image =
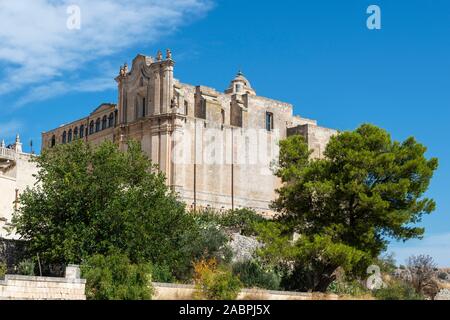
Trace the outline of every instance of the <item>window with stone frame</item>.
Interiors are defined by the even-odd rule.
[[[273,113],[269,112],[266,112],[266,130],[269,131],[273,131],[274,127],[274,120]]]
[[[80,126],[79,137],[82,138],[84,137],[84,132],[85,128],[84,125],[82,125]]]
[[[109,115],[108,122],[108,127],[110,128],[114,126],[114,113],[111,112]]]
[[[93,134],[94,132],[94,122],[93,119],[90,123],[89,128],[89,134]]]

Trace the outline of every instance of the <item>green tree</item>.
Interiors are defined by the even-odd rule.
[[[291,275],[298,275],[296,279],[309,278],[303,285],[313,290],[324,291],[335,278],[335,271],[340,266],[350,275],[357,275],[365,271],[366,267],[386,249],[389,237],[400,240],[419,238],[423,235],[425,229],[415,226],[424,214],[430,214],[435,208],[434,201],[423,196],[438,165],[437,159],[426,160],[425,156],[426,148],[411,137],[401,143],[393,141],[387,131],[366,123],[353,132],[344,132],[332,137],[325,150],[323,159],[312,159],[308,147],[301,136],[292,136],[280,142],[280,160],[275,174],[283,181],[283,186],[277,191],[279,196],[272,207],[280,213],[276,221],[260,228],[260,235],[267,245],[261,252],[262,256],[274,261],[287,262]],[[291,236],[295,232],[300,235],[298,240],[292,241]]]
[[[208,244],[199,242],[200,229],[192,216],[186,213],[184,204],[177,200],[176,196],[166,185],[165,177],[151,162],[141,150],[140,145],[130,141],[126,152],[120,151],[116,145],[110,142],[106,142],[95,148],[81,141],[77,141],[70,144],[60,145],[53,149],[44,151],[36,160],[39,170],[37,175],[38,183],[33,189],[26,190],[20,197],[20,209],[15,213],[13,221],[18,233],[29,243],[30,257],[38,254],[44,262],[57,264],[80,263],[83,259],[96,254],[106,255],[113,248],[127,255],[133,263],[149,262],[162,268],[169,268],[172,273],[182,277],[192,269],[192,262],[203,254]]]

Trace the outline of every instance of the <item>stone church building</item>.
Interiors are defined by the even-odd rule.
[[[185,84],[174,78],[174,62],[171,52],[167,50],[165,59],[160,51],[155,58],[138,54],[133,61],[130,70],[127,65],[122,66],[116,79],[118,86],[118,103],[102,104],[86,117],[42,134],[42,148],[51,148],[57,144],[68,143],[76,139],[82,139],[95,145],[105,140],[113,141],[124,151],[130,138],[140,142],[143,150],[149,157],[166,175],[168,185],[179,194],[180,198],[193,208],[210,207],[221,209],[248,207],[270,215],[269,203],[277,197],[275,191],[280,185],[280,180],[271,173],[278,154],[278,141],[292,134],[300,134],[304,136],[315,157],[320,157],[331,136],[337,133],[333,130],[318,126],[316,121],[293,115],[293,108],[291,104],[259,96],[241,72],[231,81],[229,86],[222,93],[210,87]]]
[[[0,144],[0,239],[18,238],[11,225],[13,213],[18,207],[18,200],[21,193],[28,187],[32,188],[36,182],[34,175],[38,172],[36,164],[32,162],[33,154],[23,152],[19,135],[17,135],[15,142],[10,145],[6,145],[3,139]]]

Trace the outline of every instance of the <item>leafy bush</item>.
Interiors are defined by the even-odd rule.
[[[1,262],[0,263],[0,279],[3,279],[7,271],[7,267],[5,263]]]
[[[152,268],[150,264],[132,264],[126,255],[114,253],[108,256],[99,255],[95,255],[87,259],[81,266],[82,276],[87,279],[86,293],[87,299],[100,300],[150,300],[153,292],[151,281],[151,272]]]
[[[232,272],[223,267],[218,267],[215,259],[211,259],[209,260],[202,260],[194,264],[194,268],[195,274],[194,278],[197,291],[195,297],[199,299],[214,300],[235,300],[237,297],[242,287],[240,280],[232,274]]]
[[[152,281],[166,283],[170,283],[174,282],[175,279],[172,272],[168,266],[157,265],[153,265],[152,268]]]
[[[391,254],[385,254],[380,256],[376,259],[374,260],[373,264],[379,266],[382,273],[392,273],[397,268],[395,258],[393,253],[389,253]]]
[[[340,295],[348,295],[355,296],[355,297],[364,295],[368,293],[368,291],[361,283],[356,280],[351,280],[347,281],[343,280],[334,280],[329,286],[327,291],[331,293],[337,294]]]
[[[233,265],[233,274],[239,277],[244,286],[248,288],[258,288],[272,290],[276,290],[280,289],[280,283],[281,279],[277,273],[271,270],[266,270],[256,261],[247,261],[245,262],[238,262]]]
[[[31,260],[29,259],[21,261],[18,265],[18,272],[20,275],[33,276],[35,275],[35,271],[34,273],[35,267],[35,263]]]
[[[394,280],[396,281],[392,281],[380,289],[374,291],[373,294],[377,299],[382,300],[422,300],[425,298],[420,294],[416,293],[415,289],[411,285],[406,282],[398,280]]]
[[[220,226],[222,228],[234,230],[245,236],[250,236],[256,234],[255,229],[255,224],[257,223],[266,221],[266,219],[257,213],[253,210],[244,208],[244,209],[229,210],[223,213],[213,209],[207,208],[196,213],[192,213],[197,217],[197,219],[204,222],[213,223]]]
[[[236,229],[244,236],[251,236],[256,234],[255,229],[255,224],[261,222],[265,221],[265,219],[254,211],[250,209],[239,209],[237,210],[231,210],[222,216],[221,221],[222,225],[225,227]]]

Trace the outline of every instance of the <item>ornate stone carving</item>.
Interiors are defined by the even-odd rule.
[[[159,50],[157,53],[157,58],[156,56],[157,60],[158,61],[162,61],[162,52]]]

